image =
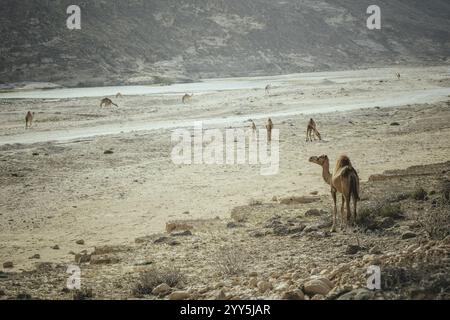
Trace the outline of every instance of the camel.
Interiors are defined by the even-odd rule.
[[[186,104],[186,102],[190,101],[194,95],[193,93],[190,95],[186,93],[183,97],[182,99],[182,103],[185,104]]]
[[[34,114],[36,113],[29,111],[28,111],[25,118],[26,124],[26,129],[31,128],[33,119],[34,118]]]
[[[117,107],[118,107],[118,105],[112,102],[112,100],[108,98],[105,98],[101,100],[100,108],[101,107],[105,106],[106,107],[111,107],[109,106],[113,105]]]
[[[250,120],[251,124],[252,135],[252,139],[255,140],[257,136],[257,129],[256,125],[253,120]]]
[[[357,201],[359,201],[359,178],[348,157],[343,155],[337,160],[333,175],[329,171],[329,160],[326,154],[318,157],[315,156],[311,157],[308,161],[322,166],[322,176],[325,182],[330,185],[334,205],[333,210],[333,222],[331,232],[336,232],[337,208],[337,202],[336,195],[338,192],[342,194],[341,213],[341,217],[340,222],[341,230],[346,228],[351,218],[350,201],[353,200],[353,223],[356,223],[357,213]],[[346,207],[347,215],[344,214],[344,202]],[[345,222],[345,226],[343,226],[344,220]]]
[[[399,72],[396,72],[396,76],[398,80],[400,80],[401,76]]]
[[[272,133],[273,125],[271,118],[269,118],[267,124],[266,123],[267,134],[267,138],[268,142],[271,142],[272,137]]]
[[[321,136],[317,128],[315,121],[311,118],[309,121],[307,126],[306,139],[307,142],[310,141],[312,142],[312,135],[314,138],[315,141],[316,139],[316,135],[321,141]]]
[[[270,84],[268,84],[265,88],[265,93],[268,95],[270,95],[270,89],[272,88]]]
[[[119,92],[116,94],[116,98],[121,98],[124,96]]]

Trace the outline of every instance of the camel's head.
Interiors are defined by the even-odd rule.
[[[315,163],[321,166],[322,166],[327,162],[329,161],[327,155],[322,155],[318,157],[317,156],[313,156],[309,158],[309,162]]]

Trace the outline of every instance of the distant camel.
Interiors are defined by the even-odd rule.
[[[194,95],[193,93],[190,95],[186,93],[182,98],[182,103],[185,104],[191,100]]]
[[[268,95],[270,95],[270,90],[272,87],[269,83],[265,88],[265,93]]]
[[[256,125],[253,120],[250,120],[251,122],[252,135],[252,139],[254,140],[256,139],[257,129]]]
[[[316,140],[316,135],[321,141],[321,136],[317,128],[315,121],[311,118],[308,123],[307,127],[306,136],[306,141],[312,141],[312,137],[314,137],[314,140]]]
[[[400,80],[401,76],[399,72],[396,72],[396,76],[398,80]]]
[[[101,100],[100,108],[101,107],[105,106],[106,107],[111,107],[109,106],[113,105],[117,107],[118,107],[118,105],[112,102],[112,100],[108,98],[105,98]]]
[[[309,162],[316,163],[322,167],[322,176],[325,182],[331,186],[331,192],[334,204],[333,213],[333,222],[331,232],[336,232],[337,208],[337,204],[336,193],[338,192],[342,194],[341,214],[341,229],[343,228],[343,224],[345,220],[345,228],[351,219],[350,200],[353,199],[354,208],[353,215],[354,223],[356,222],[357,214],[357,201],[359,201],[359,178],[348,157],[343,155],[337,161],[333,174],[329,173],[329,159],[325,154],[318,157],[314,156],[309,159]],[[344,214],[344,201],[346,206],[347,215]]]
[[[34,116],[35,113],[30,111],[28,111],[25,118],[26,124],[26,129],[31,128]]]
[[[124,96],[119,92],[116,94],[116,98],[121,98]]]
[[[269,118],[267,124],[266,123],[267,134],[267,138],[268,142],[271,142],[272,138],[273,123],[272,122],[271,118]]]

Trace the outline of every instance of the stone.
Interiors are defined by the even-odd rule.
[[[168,297],[169,300],[185,300],[190,298],[190,294],[186,291],[173,291]]]
[[[307,281],[304,285],[303,291],[311,297],[317,294],[326,295],[331,291],[332,287],[330,286],[329,285],[328,281],[324,281],[324,279],[322,278],[318,278]]]
[[[401,236],[401,237],[403,240],[408,239],[409,239],[413,238],[417,236],[414,232],[406,231],[408,232],[404,232]]]
[[[295,290],[293,291],[288,291],[282,294],[281,298],[284,300],[304,300],[305,298],[304,293],[300,290]]]
[[[32,256],[28,259],[40,259],[40,254],[36,254]]]
[[[193,226],[188,224],[184,222],[173,221],[171,222],[166,223],[166,229],[167,233],[170,233],[174,231],[182,231],[189,230],[193,229]]]
[[[379,227],[384,229],[391,228],[395,223],[394,219],[390,217],[386,217],[382,219],[379,224]]]
[[[250,277],[257,277],[258,275],[259,274],[255,271],[251,272],[249,274]]]
[[[171,236],[177,237],[178,236],[191,236],[192,234],[193,233],[189,230],[184,230],[186,231],[176,232],[171,233]]]
[[[258,282],[257,285],[258,288],[261,293],[265,293],[267,291],[272,289],[272,286],[268,281],[262,280]]]
[[[236,228],[240,225],[238,223],[234,222],[230,222],[228,223],[227,223],[226,227],[231,229],[232,228]]]
[[[78,241],[77,239],[76,244],[80,245],[84,245],[85,243],[85,241],[81,239],[79,240]]]
[[[356,245],[349,245],[346,247],[345,254],[353,255],[359,252],[362,248],[360,246]]]
[[[304,233],[309,233],[313,232],[318,231],[318,227],[314,225],[308,225],[310,226],[306,226],[303,230]]]
[[[112,150],[107,150],[103,152],[105,153],[103,154],[108,155],[112,154],[115,152]]]
[[[169,240],[167,244],[171,246],[175,246],[180,245],[180,242],[175,240]]]
[[[156,244],[164,243],[168,241],[169,239],[168,237],[162,236],[164,237],[160,237],[154,240],[153,243]]]
[[[373,298],[374,297],[374,293],[368,290],[363,288],[358,288],[360,289],[356,289],[344,294],[339,297],[338,300],[368,300]]]
[[[258,280],[255,276],[255,278],[250,279],[249,284],[249,286],[254,288],[257,287],[258,281]]]
[[[9,261],[3,263],[3,268],[5,269],[14,268],[14,266],[13,262]]]
[[[319,198],[321,197],[307,196],[300,197],[298,196],[292,196],[294,197],[289,197],[280,199],[280,203],[283,204],[289,205],[296,204],[307,204],[315,202],[321,199]]]
[[[284,292],[289,289],[289,288],[288,284],[283,282],[284,283],[280,283],[275,286],[274,289],[275,292]]]
[[[317,294],[313,296],[310,300],[324,300],[325,298],[325,296],[320,294]]]
[[[91,255],[90,260],[90,264],[95,265],[103,265],[112,264],[120,262],[120,261],[121,260],[116,257],[105,255]]]
[[[152,294],[156,296],[164,296],[168,294],[171,290],[170,286],[165,283],[163,283],[159,285],[152,290]]]
[[[54,250],[59,250],[60,249],[59,245],[55,245],[50,248]]]
[[[305,217],[314,216],[319,216],[321,215],[321,211],[317,209],[311,209],[305,212]]]
[[[75,255],[75,262],[79,264],[84,263],[88,263],[90,261],[91,257],[91,255],[86,253],[79,253]]]

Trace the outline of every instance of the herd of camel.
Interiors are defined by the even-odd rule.
[[[313,156],[309,158],[309,162],[314,163],[322,167],[322,176],[324,180],[330,187],[333,203],[333,220],[331,232],[335,232],[337,224],[337,193],[341,194],[340,226],[341,230],[345,230],[348,225],[356,223],[357,215],[357,203],[360,199],[359,182],[359,177],[349,158],[344,155],[340,156],[337,161],[332,173],[330,173],[330,162],[327,155]],[[311,142],[317,138],[322,141],[322,137],[317,128],[316,122],[311,118],[307,124],[306,137],[306,142]],[[272,131],[274,127],[272,120],[269,118],[265,127],[267,131],[267,139],[270,143],[272,139]],[[25,119],[26,125],[26,129],[31,128],[34,116],[34,112],[28,111]],[[109,107],[112,105],[119,107],[112,100],[108,98],[101,99],[100,107]],[[193,94],[186,94],[182,98],[182,103],[185,104],[193,98]],[[257,129],[256,124],[250,119],[252,132],[255,134]],[[270,84],[265,87],[266,94],[269,94],[271,86]],[[115,98],[121,98],[123,94],[117,93]],[[400,80],[400,73],[396,72],[397,79]],[[351,202],[353,205],[353,211],[351,208]]]

